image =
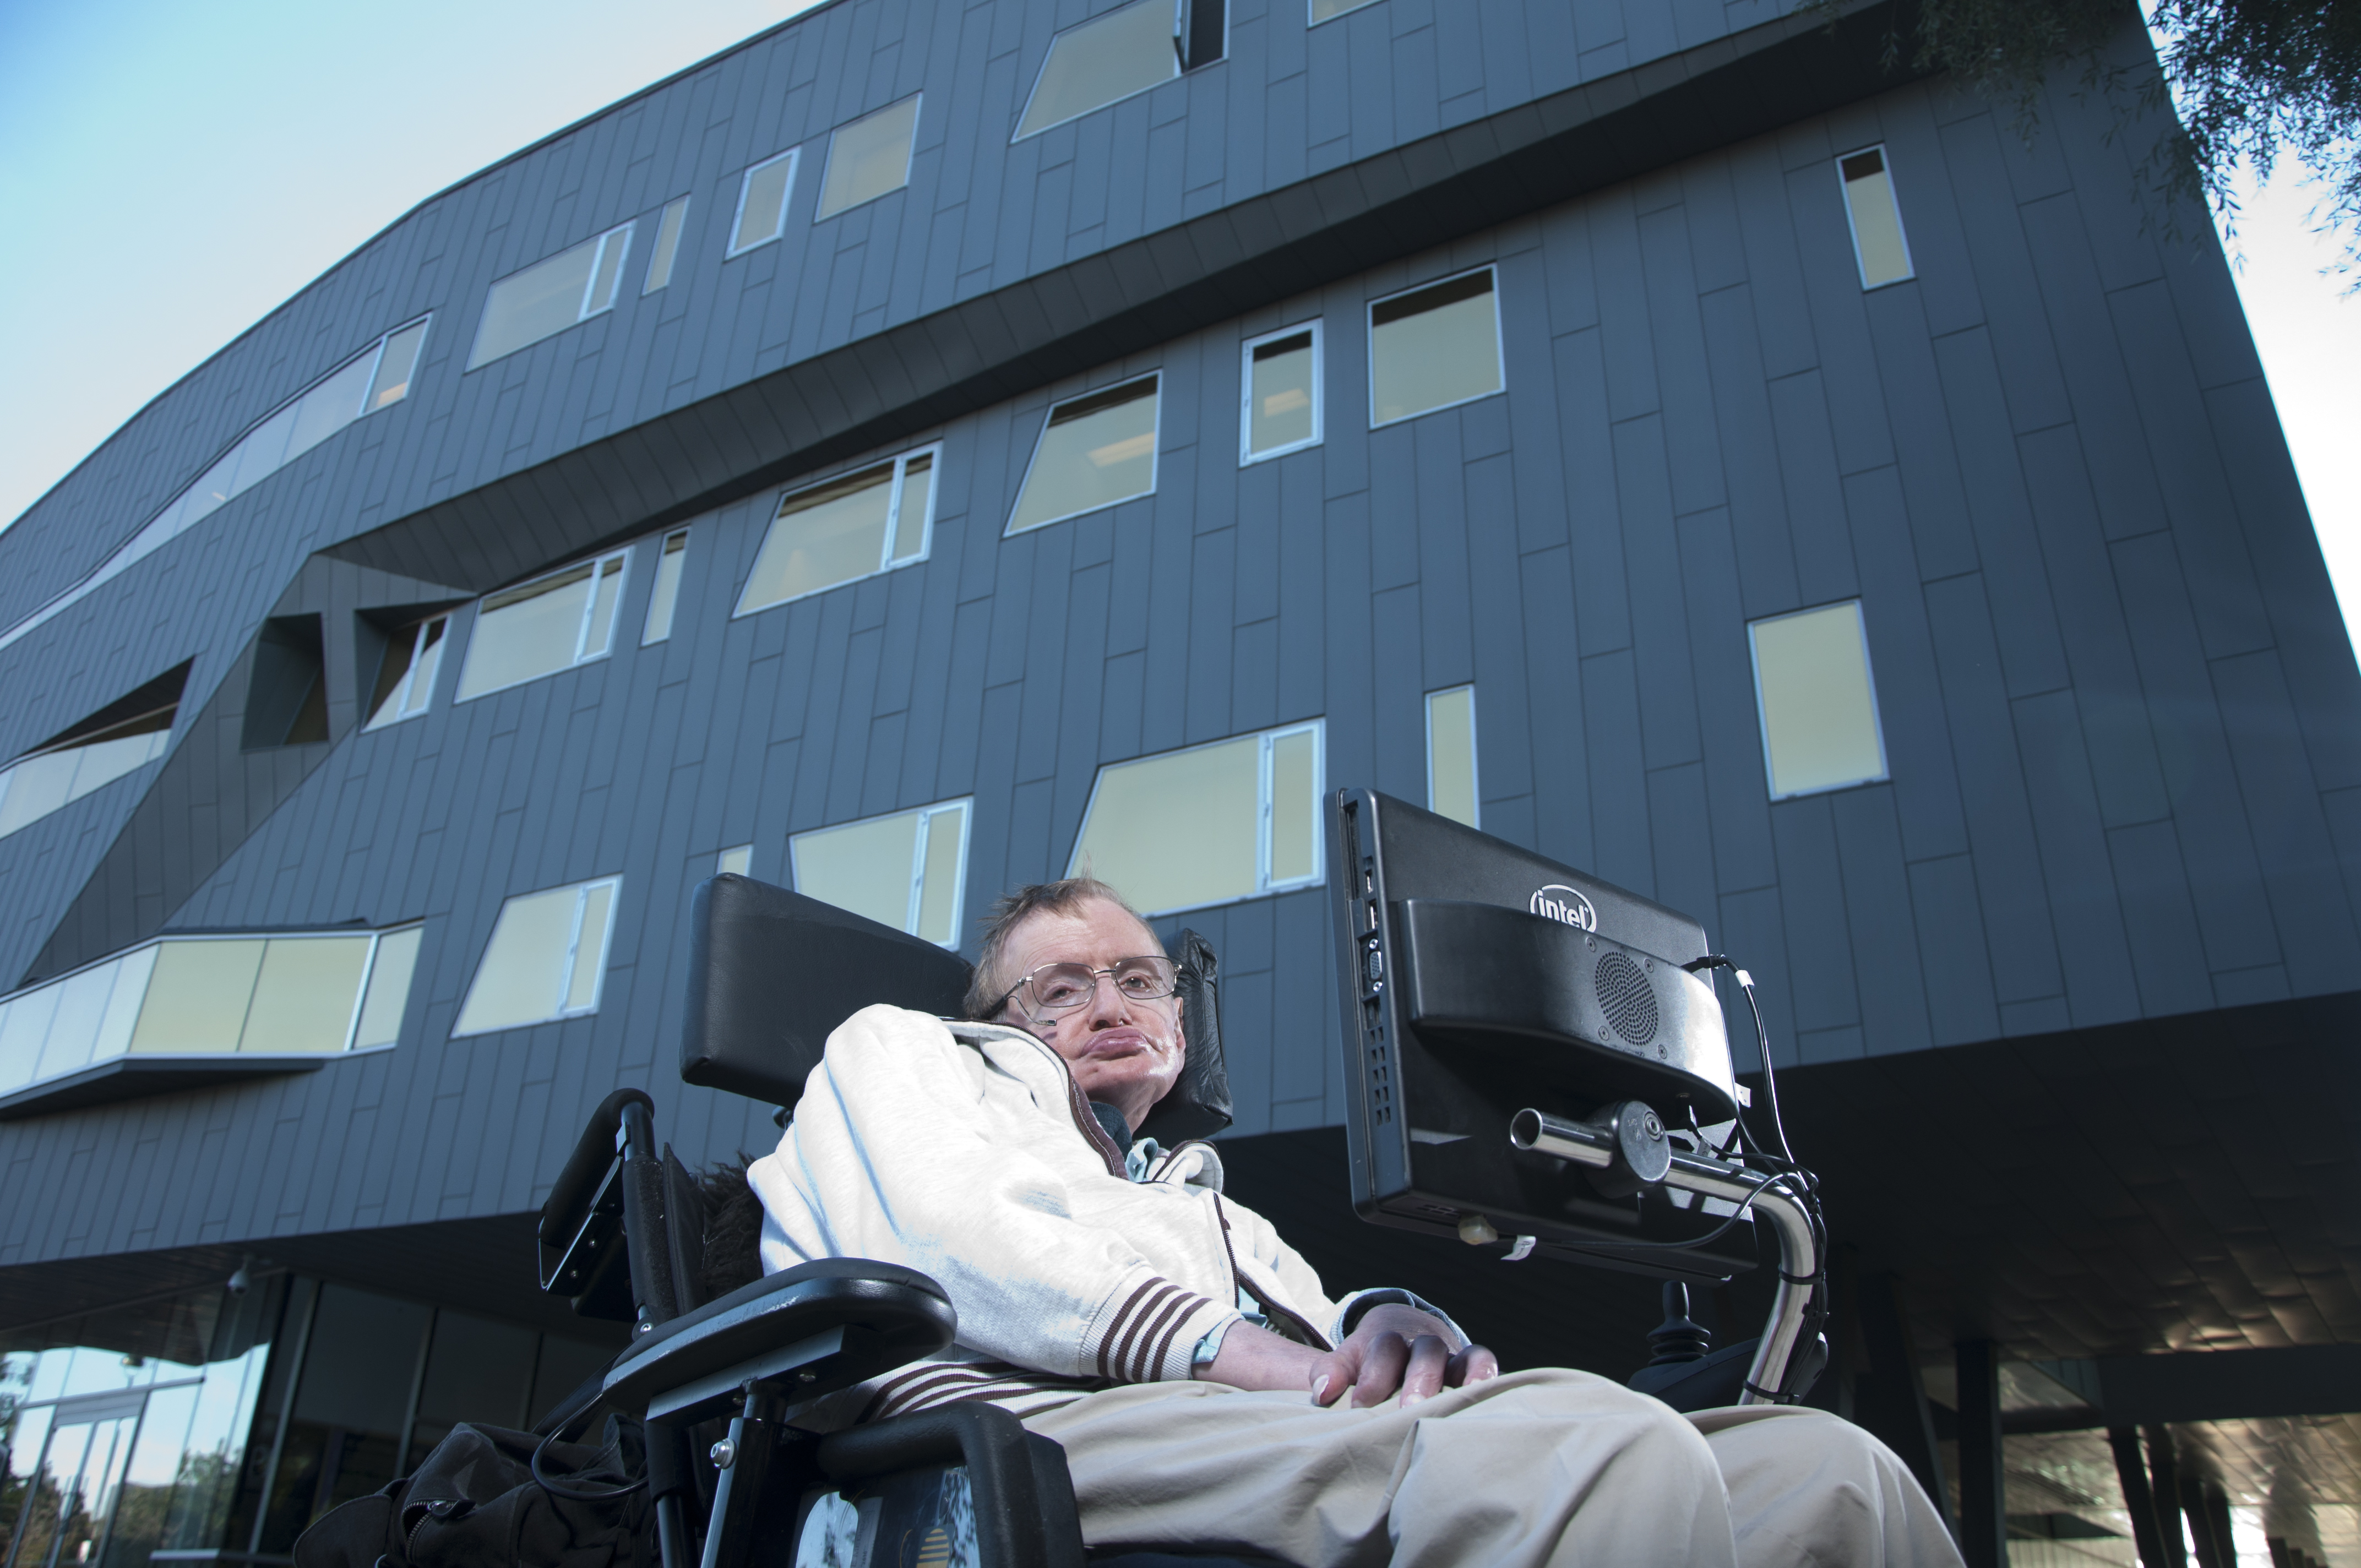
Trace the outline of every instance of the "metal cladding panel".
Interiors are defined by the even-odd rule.
[[[1804,54],[1794,84],[1750,77],[1746,140],[1576,97],[1650,58],[1680,81],[1749,57],[1685,6],[1439,5],[1397,38],[1409,7],[1386,0],[1307,32],[1285,8],[1235,17],[1227,63],[1011,149],[1003,131],[1052,31],[1048,9],[1001,0],[886,38],[885,11],[845,0],[569,131],[426,204],[163,397],[0,540],[0,618],[13,619],[84,571],[253,420],[389,325],[435,312],[414,394],[311,452],[0,658],[0,753],[12,757],[182,660],[194,661],[172,754],[0,841],[0,974],[49,973],[174,927],[426,922],[402,1046],[299,1077],[40,1116],[0,1128],[0,1265],[522,1212],[611,1087],[644,1083],[692,1161],[770,1144],[765,1108],[672,1083],[690,893],[725,847],[752,844],[752,875],[785,881],[792,832],[972,795],[967,916],[1005,885],[1062,872],[1101,765],[1301,718],[1324,718],[1327,780],[1424,799],[1423,693],[1474,681],[1488,830],[1687,911],[1758,978],[1782,1059],[1828,1063],[2361,990],[2356,674],[2218,254],[2122,225],[2132,173],[2099,108],[2058,97],[2030,157],[1987,111],[1916,84],[1876,92]],[[455,704],[473,614],[461,608],[430,713],[364,733],[360,609],[459,601],[597,543],[633,551],[609,656]],[[1220,953],[1238,1133],[1320,1128],[1341,1117],[1323,893],[1314,888],[1182,916]],[[1828,796],[1768,800],[1745,623],[1859,596],[1893,778]],[[939,441],[932,544],[923,564],[733,619],[782,486]],[[602,1003],[593,1016],[455,1041],[449,1032],[505,897],[605,874],[623,878]],[[1506,393],[1370,430],[1367,302],[1480,265],[1497,267]],[[470,373],[461,370],[491,280],[686,192],[693,203],[672,288],[641,297],[634,258],[616,313]],[[1003,534],[1049,405],[1153,370],[1163,376],[1157,494],[1010,539]],[[274,759],[236,751],[247,650],[268,615],[324,614],[334,740]],[[1323,443],[1241,469],[1235,424],[1243,339],[1323,321]],[[910,188],[815,228],[806,221],[830,125],[917,90],[927,93]],[[1861,293],[1830,159],[1875,140],[1890,146],[1919,280]],[[1585,124],[1623,139],[1620,183],[1519,199],[1510,153]],[[786,240],[722,260],[740,171],[789,145],[806,151]],[[663,530],[690,529],[671,638],[640,644]]]

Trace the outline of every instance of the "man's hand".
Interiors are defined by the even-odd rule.
[[[1498,1358],[1480,1346],[1454,1349],[1457,1338],[1436,1318],[1404,1305],[1389,1302],[1372,1309],[1360,1318],[1348,1340],[1334,1353],[1321,1353],[1247,1323],[1235,1323],[1224,1337],[1214,1362],[1197,1370],[1198,1377],[1251,1390],[1308,1389],[1315,1404],[1333,1407],[1350,1391],[1355,1408],[1368,1408],[1398,1396],[1413,1404],[1442,1389],[1486,1380],[1499,1374]]]
[[[1387,1302],[1362,1314],[1349,1337],[1335,1352],[1317,1357],[1309,1376],[1313,1403],[1330,1406],[1344,1398],[1348,1389],[1355,1408],[1369,1408],[1399,1395],[1404,1406],[1418,1403],[1446,1387],[1459,1387],[1489,1379],[1499,1373],[1497,1357],[1483,1346],[1458,1345],[1457,1337],[1440,1319],[1403,1304]]]

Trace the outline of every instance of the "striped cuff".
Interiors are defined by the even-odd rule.
[[[1142,1270],[1128,1277],[1102,1311],[1082,1346],[1085,1361],[1101,1376],[1126,1383],[1191,1379],[1194,1349],[1207,1332],[1238,1315],[1236,1310]]]

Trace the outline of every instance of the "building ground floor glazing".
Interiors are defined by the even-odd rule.
[[[522,1428],[608,1361],[609,1349],[480,1316],[295,1275],[253,1272],[242,1286],[129,1302],[72,1319],[0,1332],[0,1563],[6,1568],[144,1568],[148,1563],[289,1563],[295,1536],[332,1507],[371,1493],[412,1468],[461,1420]]]

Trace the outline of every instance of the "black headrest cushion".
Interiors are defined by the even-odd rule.
[[[693,893],[689,985],[681,1046],[682,1080],[792,1109],[832,1029],[865,1005],[886,1003],[945,1017],[959,1017],[972,967],[955,953],[826,903],[732,872],[702,883]],[[1139,1131],[1168,1145],[1213,1135],[1231,1124],[1231,1100],[1222,1055],[1216,959],[1207,943],[1186,928],[1174,945],[1188,1050],[1183,1074]]]

